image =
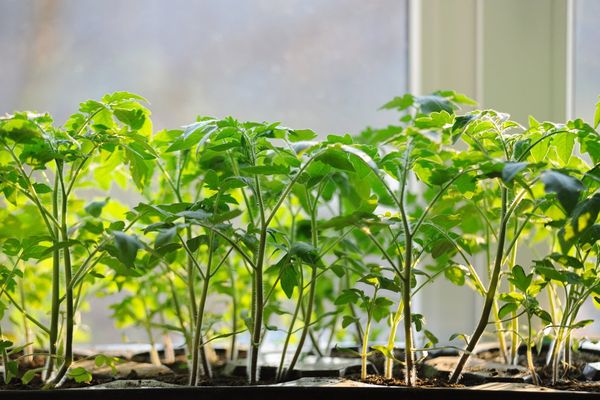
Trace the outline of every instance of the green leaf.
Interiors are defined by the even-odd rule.
[[[103,201],[95,201],[90,203],[84,207],[84,210],[89,214],[96,218],[100,217],[102,211],[104,207],[108,202],[109,198],[107,198]]]
[[[464,128],[472,121],[477,119],[477,114],[468,114],[466,115],[457,116],[454,123],[452,127],[452,143],[455,144],[458,140],[464,131]]]
[[[569,216],[577,205],[580,193],[584,188],[580,181],[570,176],[560,172],[552,170],[543,171],[541,178],[545,186],[545,192],[556,193],[559,201]]]
[[[586,319],[588,320],[583,320],[579,321],[572,325],[571,326],[572,329],[580,329],[585,327],[595,322],[595,320],[591,319]]]
[[[390,308],[394,303],[390,300],[384,297],[379,297],[374,300],[372,311],[373,313],[373,317],[375,321],[380,321],[385,318],[390,314]]]
[[[80,383],[87,383],[91,382],[92,378],[92,375],[85,368],[81,367],[77,367],[69,370],[68,375],[71,378],[75,380],[75,382]]]
[[[549,324],[552,324],[552,318],[550,314],[546,311],[538,307],[534,310],[534,314],[540,318],[543,321]]]
[[[295,242],[291,247],[288,254],[292,257],[298,258],[308,265],[319,265],[321,262],[318,249],[308,243],[304,242]]]
[[[359,322],[359,320],[358,318],[347,315],[344,315],[342,321],[342,326],[344,329],[351,325],[351,324]]]
[[[156,237],[155,242],[155,249],[157,249],[167,245],[172,242],[172,241],[175,237],[177,233],[177,227],[173,227],[165,229],[161,229]]]
[[[540,266],[536,266],[536,272],[547,280],[553,280],[558,281],[563,283],[567,282],[567,278],[566,275],[557,270],[553,268]]]
[[[290,130],[288,134],[288,138],[291,142],[308,141],[315,139],[318,135],[313,131],[309,129],[302,129],[300,130]]]
[[[52,191],[52,187],[51,189],[48,185],[41,183],[34,183],[33,186],[36,192],[39,194],[51,193]]]
[[[498,317],[500,320],[504,319],[507,315],[515,311],[520,307],[517,303],[506,303],[499,309],[498,313]]]
[[[22,376],[21,378],[21,382],[26,385],[31,382],[31,380],[35,377],[37,373],[42,371],[45,368],[33,368],[35,369],[30,369],[25,372]]]
[[[532,274],[528,275],[525,273],[523,268],[519,265],[516,265],[512,268],[511,275],[508,280],[513,283],[517,289],[524,293],[526,292],[530,285],[532,280],[533,276]]]
[[[350,161],[345,153],[340,152],[333,149],[329,149],[319,155],[316,159],[326,164],[338,169],[351,172],[355,171],[354,167]]]
[[[577,269],[580,269],[584,267],[583,263],[581,261],[574,257],[557,253],[552,253],[547,257],[565,266]]]
[[[414,104],[414,96],[410,94],[406,94],[401,97],[396,97],[382,106],[381,109],[395,109],[399,111],[405,110]]]
[[[420,332],[423,328],[424,319],[422,314],[413,314],[411,315],[413,323],[415,326],[415,330],[418,332]]]
[[[430,331],[426,329],[422,331],[424,332],[423,333],[428,340],[430,342],[426,344],[425,347],[432,347],[437,346],[435,345],[439,343],[439,339]]]
[[[395,360],[395,356],[393,354],[393,349],[388,348],[387,346],[381,345],[374,345],[370,347],[372,348],[372,349],[379,352],[383,354],[386,358]]]
[[[102,98],[102,102],[110,104],[131,100],[142,101],[149,104],[148,100],[141,96],[136,94],[124,91],[118,91],[113,93],[104,95]]]
[[[596,221],[600,212],[600,193],[596,193],[591,197],[579,203],[574,209],[570,223],[566,228],[568,234],[572,234],[575,237],[582,233],[586,232]],[[569,238],[565,237],[565,239],[571,239]]]
[[[360,294],[354,289],[346,289],[342,291],[342,292],[336,299],[334,304],[337,305],[353,304],[357,303],[360,298]]]
[[[467,335],[463,333],[455,333],[451,335],[448,340],[451,341],[452,341],[459,338],[463,340],[465,343],[466,344],[468,343],[469,339]]]
[[[295,269],[292,264],[286,263],[282,266],[281,280],[280,281],[281,287],[287,297],[291,298],[293,294],[294,288],[298,286],[298,275]]]
[[[212,214],[200,209],[192,211],[188,210],[177,213],[178,216],[183,217],[187,219],[193,219],[201,221],[205,221],[209,219],[210,218]]]
[[[174,142],[167,148],[166,152],[171,152],[189,149],[197,145],[200,146],[208,140],[211,134],[217,130],[215,123],[217,121],[209,119],[186,126],[184,130],[180,136],[176,138]]]
[[[135,262],[137,255],[138,251],[143,248],[143,244],[135,236],[131,236],[125,233],[118,231],[113,231],[114,244],[117,251],[115,255],[123,264],[131,268],[135,268]]]
[[[529,165],[527,162],[506,162],[502,170],[502,180],[507,183],[511,182],[515,177]]]
[[[444,274],[447,279],[454,284],[462,287],[465,283],[465,270],[458,265],[454,265],[444,270]]]
[[[137,108],[132,109],[124,108],[116,108],[112,111],[117,119],[127,125],[133,130],[138,130],[142,128],[146,120],[146,114],[143,109]]]
[[[433,95],[423,96],[419,96],[415,97],[415,101],[418,105],[421,114],[429,114],[434,112],[438,112],[445,111],[451,115],[456,107],[445,97],[440,96],[435,94]]]
[[[4,367],[6,376],[5,377],[6,382],[10,382],[13,378],[18,376],[18,371],[19,369],[18,362],[14,360],[10,360]]]
[[[0,352],[5,351],[14,345],[14,344],[12,341],[8,340],[0,340]]]
[[[287,175],[289,172],[289,168],[285,166],[281,165],[260,165],[258,166],[250,166],[241,168],[241,171],[247,174],[252,175]]]
[[[564,132],[554,136],[553,143],[556,149],[557,154],[559,158],[564,164],[568,163],[571,157],[573,150],[576,135],[570,132]]]

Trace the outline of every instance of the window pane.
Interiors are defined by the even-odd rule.
[[[328,133],[356,132],[366,125],[374,125],[392,121],[392,113],[377,112],[377,108],[391,97],[407,90],[407,2],[394,0],[365,1],[361,0],[218,0],[213,1],[159,0],[49,0],[5,0],[0,3],[0,51],[2,55],[0,75],[0,109],[4,112],[32,108],[53,113],[62,121],[81,100],[97,97],[108,91],[127,90],[142,94],[151,101],[156,125],[161,128],[177,126],[191,121],[198,114],[222,116],[233,115],[241,119],[275,120],[294,127],[305,127]]]
[[[599,101],[600,85],[600,2],[595,0],[576,0],[575,9],[574,77],[574,116],[582,118],[588,122],[593,122],[595,104]],[[598,309],[589,301],[583,308],[579,316],[580,320],[591,318],[597,319],[595,323],[575,333],[579,335],[596,335],[600,326]]]
[[[600,2],[596,0],[579,0],[575,2],[575,42],[574,49],[575,53],[574,68],[574,115],[583,118],[587,121],[593,121],[594,108],[600,94]]]
[[[0,114],[22,109],[50,112],[62,123],[84,99],[101,97],[106,92],[125,90],[141,94],[150,100],[156,129],[171,128],[192,122],[197,114],[220,116],[232,115],[240,119],[280,121],[287,126],[312,129],[323,134],[357,132],[367,125],[382,125],[397,119],[396,113],[377,111],[388,99],[407,90],[407,0],[215,0],[209,1],[163,0],[1,0],[0,9]],[[115,298],[93,299],[93,315],[85,318],[95,342],[120,342],[120,332],[113,328],[108,307]],[[145,339],[145,333],[125,328],[130,340]]]

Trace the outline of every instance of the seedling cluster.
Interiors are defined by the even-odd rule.
[[[17,113],[0,118],[0,190],[2,194],[0,237],[0,353],[6,383],[18,378],[26,382],[39,373],[48,386],[59,386],[68,378],[89,381],[89,373],[76,366],[73,345],[89,295],[122,292],[121,301],[111,306],[117,326],[135,325],[144,328],[153,347],[152,362],[160,362],[155,350],[155,337],[183,336],[189,363],[189,385],[195,385],[212,374],[209,352],[215,343],[226,346],[233,361],[243,337],[248,344],[248,379],[253,385],[260,380],[260,353],[267,337],[277,331],[283,339],[275,380],[287,380],[306,352],[325,356],[342,340],[354,340],[365,380],[368,358],[378,352],[385,358],[385,378],[402,378],[409,387],[417,383],[417,365],[428,352],[451,340],[462,356],[449,380],[458,383],[466,363],[486,332],[496,339],[505,363],[517,363],[519,346],[526,345],[528,369],[538,384],[533,355],[544,339],[551,340],[548,361],[554,383],[568,370],[577,339],[574,332],[592,322],[577,317],[586,301],[600,302],[599,222],[600,188],[600,107],[592,124],[577,119],[558,124],[530,119],[527,127],[494,110],[458,111],[476,106],[468,97],[448,90],[425,96],[403,95],[382,106],[399,113],[398,124],[379,129],[369,128],[357,135],[320,137],[310,129],[291,129],[276,123],[243,122],[230,118],[201,117],[182,129],[154,131],[144,98],[120,91],[86,103],[60,127],[47,114]],[[427,316],[414,311],[413,300],[435,279],[445,279],[483,297],[479,321],[474,330],[439,339],[427,326]],[[144,200],[132,208],[119,201],[115,186]],[[21,373],[19,366],[44,355],[46,365]],[[113,358],[99,355],[96,364],[114,366]]]

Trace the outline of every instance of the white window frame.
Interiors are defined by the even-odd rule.
[[[476,99],[480,108],[493,108],[510,114],[517,121],[526,124],[530,114],[540,120],[563,121],[572,116],[573,76],[573,30],[574,0],[409,0],[409,90],[416,94],[426,94],[439,89],[453,89]],[[427,317],[428,329],[437,334],[443,344],[452,333],[461,332],[470,333],[478,319],[482,302],[480,296],[471,291],[456,287],[442,278],[427,286],[415,300],[415,308]],[[483,274],[485,267],[482,259],[478,264]]]

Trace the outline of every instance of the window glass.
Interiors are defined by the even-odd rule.
[[[240,119],[280,121],[287,126],[312,129],[323,134],[357,132],[367,125],[384,125],[397,119],[396,113],[377,111],[383,103],[407,90],[407,0],[203,0],[1,0],[0,8],[0,114],[26,109],[52,113],[60,124],[76,110],[79,102],[111,91],[126,90],[143,95],[150,100],[156,129],[177,127],[193,121],[196,115],[234,116]],[[109,317],[113,297],[93,299],[93,315],[83,318],[94,342],[121,342],[121,332],[130,339],[145,340],[145,333],[130,329],[116,332]],[[115,195],[131,205],[138,202],[130,192]]]
[[[575,3],[575,22],[574,26],[575,32],[574,55],[574,115],[583,118],[587,121],[593,121],[594,108],[600,94],[600,2],[596,0],[577,0]]]
[[[108,91],[127,90],[142,94],[151,101],[156,126],[172,128],[192,120],[199,114],[220,116],[231,115],[243,119],[280,121],[287,126],[309,128],[325,133],[356,132],[366,125],[375,125],[392,121],[393,113],[377,112],[378,106],[407,89],[407,2],[395,0],[364,1],[360,0],[221,0],[217,1],[155,0],[5,0],[0,3],[0,87],[0,107],[2,113],[24,108],[53,112],[61,122],[76,108],[79,101],[100,96]]]
[[[576,0],[575,5],[574,28],[575,32],[574,43],[574,116],[580,117],[589,122],[593,122],[595,105],[600,99],[600,56],[600,1],[592,0]],[[598,319],[599,313],[590,300],[584,307],[579,319],[594,318],[596,322],[577,332],[578,335],[597,335],[600,325]]]

